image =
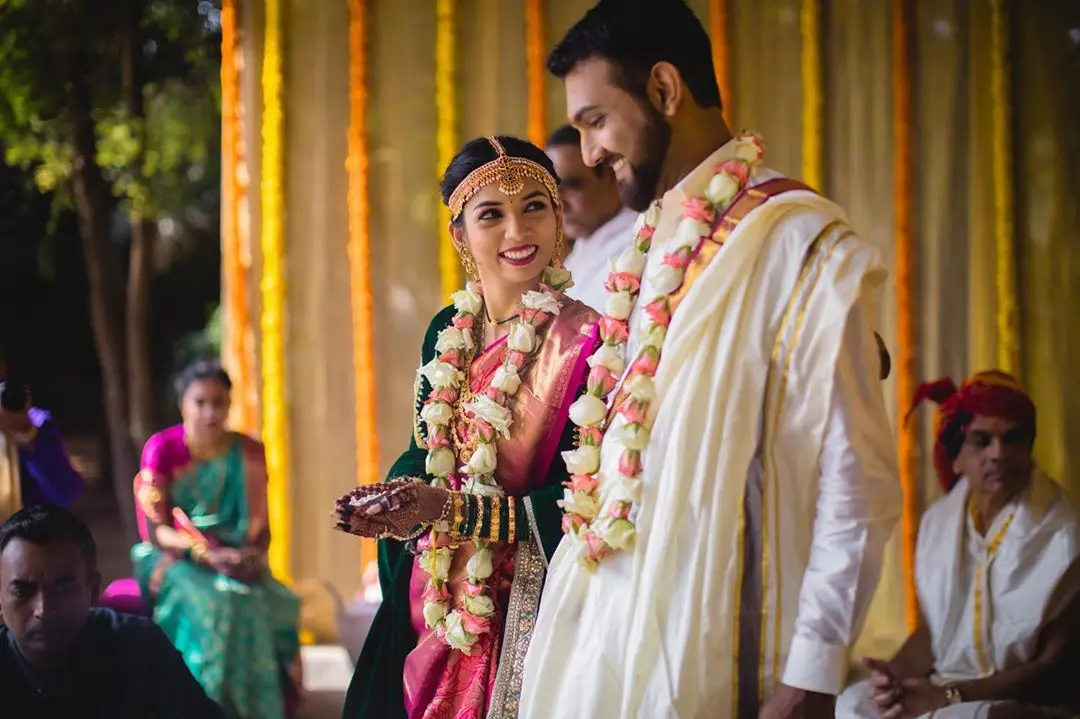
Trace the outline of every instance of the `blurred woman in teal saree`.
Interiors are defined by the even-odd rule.
[[[293,713],[298,700],[299,600],[269,573],[265,556],[270,541],[263,446],[251,437],[225,429],[231,383],[227,374],[213,361],[199,361],[183,372],[177,385],[184,422],[152,436],[144,447],[141,471],[134,484],[141,542],[132,549],[132,559],[144,602],[152,609],[153,619],[170,638],[208,694],[234,719],[284,719]]]

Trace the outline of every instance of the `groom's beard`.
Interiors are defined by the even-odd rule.
[[[629,164],[633,175],[628,182],[618,181],[620,200],[625,207],[637,212],[645,212],[656,196],[663,164],[671,142],[671,127],[661,113],[645,100],[641,104],[645,117],[645,122],[642,132],[642,157],[638,162]]]

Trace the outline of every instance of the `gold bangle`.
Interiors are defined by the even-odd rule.
[[[489,537],[492,542],[499,542],[499,532],[501,520],[501,499],[497,497],[491,497],[491,517],[489,529]]]
[[[478,494],[473,496],[475,496],[477,503],[477,515],[475,525],[473,528],[472,537],[475,541],[480,541],[482,537],[482,530],[484,515],[487,506],[486,497]]]
[[[450,534],[456,537],[460,537],[462,527],[465,519],[463,510],[464,506],[464,498],[460,492],[452,492],[453,506],[453,513],[450,528]]]
[[[190,553],[192,561],[198,564],[202,564],[202,560],[209,550],[209,548],[206,543],[201,542],[192,545]]]
[[[516,541],[516,500],[511,496],[508,500],[508,541],[512,543]]]

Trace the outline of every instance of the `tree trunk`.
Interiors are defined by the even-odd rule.
[[[74,150],[72,184],[89,279],[90,307],[94,338],[101,368],[105,414],[108,427],[112,472],[111,478],[125,535],[133,542],[137,534],[134,517],[133,479],[139,468],[129,429],[123,313],[123,296],[117,266],[109,245],[109,207],[107,185],[95,160],[96,150],[93,122],[86,102],[73,91],[69,108],[72,117]]]
[[[153,391],[149,339],[149,311],[153,250],[157,230],[155,218],[147,216],[148,209],[133,202],[130,215],[131,235],[127,289],[125,327],[127,354],[129,415],[131,436],[135,446],[141,448],[151,434],[154,425],[153,410]],[[140,0],[128,0],[123,59],[123,81],[129,117],[137,125],[140,149],[133,161],[131,170],[134,177],[141,178],[145,155],[146,134],[142,74],[142,39],[141,26],[144,3]]]

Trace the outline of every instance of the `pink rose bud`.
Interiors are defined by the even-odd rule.
[[[607,368],[600,365],[595,365],[590,371],[587,382],[587,388],[588,392],[596,396],[601,397],[606,396],[611,390],[617,382],[615,378]]]
[[[478,617],[467,611],[462,610],[461,613],[462,626],[466,632],[475,635],[479,635],[487,633],[491,627],[490,618],[484,618]]]
[[[434,627],[433,632],[440,640],[444,638],[446,634],[446,627],[445,622],[441,622]]]
[[[689,265],[691,261],[691,251],[687,248],[683,248],[676,252],[664,255],[663,260],[664,264],[677,269],[686,269]]]
[[[589,427],[585,428],[578,428],[580,444],[587,446],[598,446],[601,444],[603,437],[602,431],[597,427]]]
[[[732,176],[743,186],[749,181],[750,169],[746,162],[739,160],[731,159],[720,164],[716,170],[718,172],[723,172]]]
[[[455,367],[461,367],[461,356],[458,349],[453,349],[440,356],[440,361],[450,364]]]
[[[531,324],[535,324],[534,319],[535,321],[538,311],[538,310],[530,308],[522,308],[520,311],[520,316],[523,321]]]
[[[715,214],[707,200],[700,198],[694,197],[683,200],[681,207],[683,217],[692,219],[710,226],[714,218]]]
[[[561,521],[563,534],[573,534],[578,532],[585,523],[583,518],[577,515],[569,514],[564,514]]]
[[[631,506],[625,502],[618,502],[613,505],[609,511],[610,518],[615,519],[624,519],[628,518]]]
[[[628,423],[635,424],[643,424],[645,420],[645,408],[643,404],[628,398],[618,409],[618,414],[622,415]]]
[[[634,478],[642,472],[641,453],[635,450],[626,450],[620,458],[619,463],[619,472],[626,477]]]
[[[496,434],[495,430],[487,421],[478,418],[473,425],[473,429],[482,441],[488,443],[494,441]]]
[[[455,403],[458,397],[457,390],[447,387],[434,391],[431,395],[432,399],[444,402],[451,405]]]
[[[480,584],[467,581],[464,584],[464,593],[471,597],[476,597],[482,595],[485,588],[483,584]]]
[[[482,393],[495,402],[503,406],[505,402],[505,396],[503,392],[492,386],[490,386]]]
[[[430,582],[425,588],[422,595],[423,600],[428,603],[443,602],[447,601],[451,598],[445,584],[441,583],[437,587]]]
[[[661,298],[645,305],[645,310],[653,323],[666,327],[670,324],[671,316],[666,298]]]
[[[599,322],[599,330],[601,338],[606,344],[617,345],[627,341],[629,334],[629,330],[628,323],[623,320],[617,320],[613,318],[604,316]]]
[[[525,354],[519,351],[511,350],[507,354],[507,362],[518,368],[522,368],[526,363],[527,359]]]
[[[453,319],[453,326],[458,329],[465,330],[471,330],[474,326],[474,316],[467,314],[458,314]]]
[[[601,536],[593,531],[588,531],[584,537],[587,549],[587,555],[589,559],[598,562],[610,554],[611,550]]]
[[[448,430],[443,426],[439,426],[429,431],[428,444],[428,448],[442,448],[449,447],[450,443],[450,438]]]
[[[598,483],[595,477],[591,475],[572,475],[570,479],[570,487],[573,492],[578,492],[591,493],[597,488]]]
[[[655,233],[655,228],[648,225],[643,225],[636,236],[635,243],[639,250],[646,252],[651,244],[651,241]]]
[[[608,276],[605,282],[605,288],[610,292],[620,292],[624,291],[633,293],[638,291],[640,287],[640,278],[630,273],[620,272],[612,272]]]
[[[646,349],[631,366],[631,373],[641,373],[651,377],[655,375],[659,362],[659,355],[652,349]]]

